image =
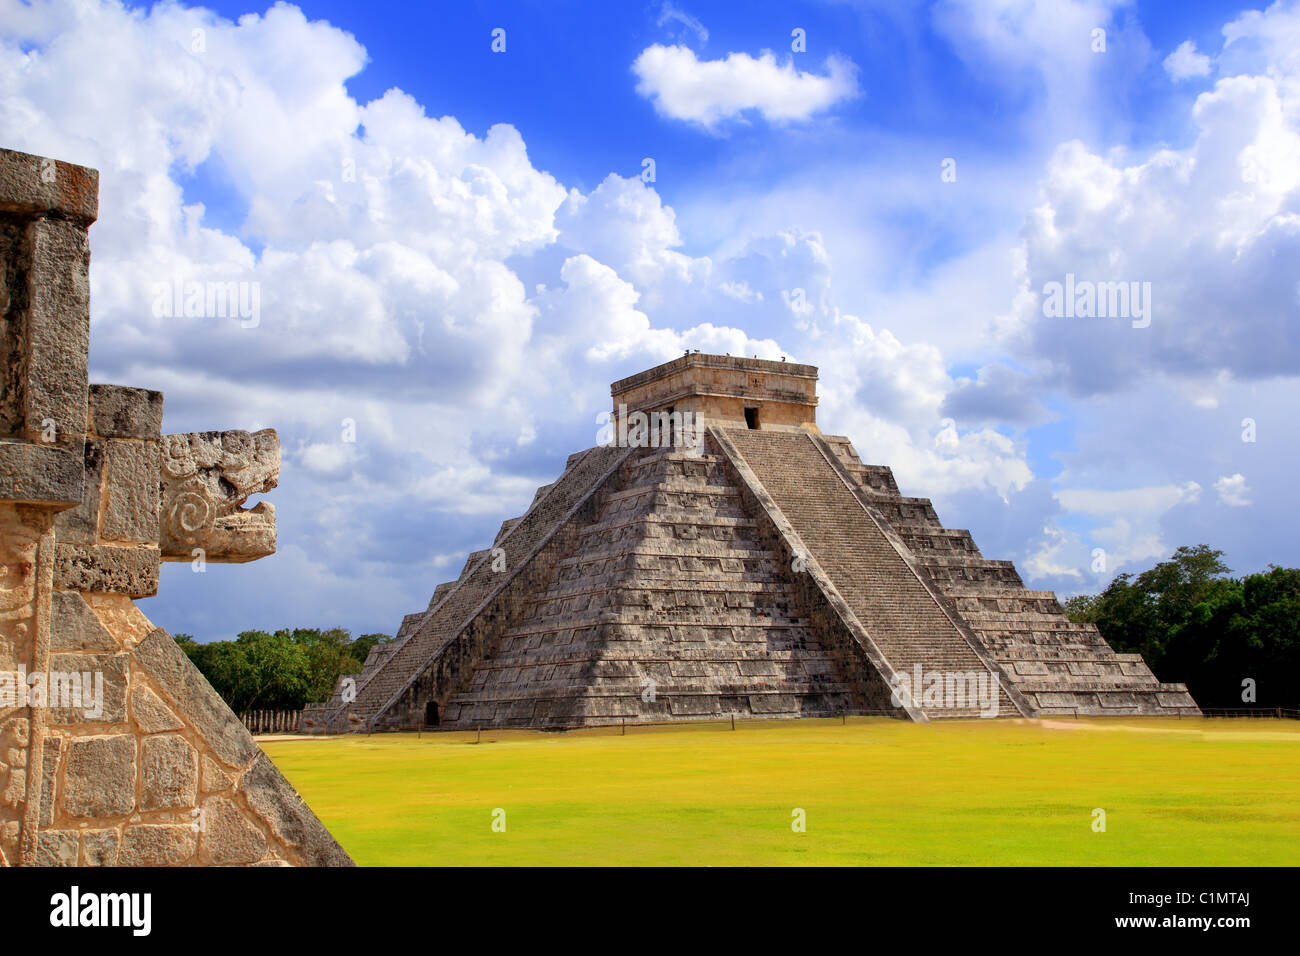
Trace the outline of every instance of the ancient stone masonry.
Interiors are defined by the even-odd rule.
[[[492,547],[470,555],[458,580],[437,585],[428,609],[405,616],[394,644],[373,650],[361,675],[341,681],[333,699],[305,716],[306,729],[324,732],[434,725],[462,729],[493,726],[556,728],[634,721],[884,713],[921,721],[947,717],[1198,713],[1184,685],[1159,683],[1138,655],[1115,654],[1092,625],[1072,624],[1051,593],[1027,590],[1010,562],[984,559],[966,531],[944,529],[928,499],[902,497],[888,466],[863,464],[846,437],[822,436],[815,422],[817,369],[804,365],[692,353],[613,384],[612,444],[572,455],[560,479],[540,490],[526,515],[504,522]],[[933,676],[987,692],[954,700],[921,693]]]
[[[161,435],[163,395],[145,389],[86,384],[89,317],[87,229],[96,217],[98,176],[94,170],[0,149],[0,345],[7,354],[0,417],[0,865],[347,865],[351,862],[166,631],[152,625],[131,600],[157,592],[159,561],[248,561],[275,551],[274,510],[268,503],[242,510],[247,496],[274,488],[279,468],[279,443],[273,431]]]

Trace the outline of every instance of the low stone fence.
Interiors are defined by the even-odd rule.
[[[1234,708],[1228,709],[1202,708],[1202,714],[1207,717],[1224,718],[1263,718],[1286,719],[1300,719],[1300,708],[1270,707],[1256,707],[1252,708]]]
[[[297,733],[299,730],[302,711],[278,710],[256,710],[243,713],[240,718],[244,725],[252,734]]]

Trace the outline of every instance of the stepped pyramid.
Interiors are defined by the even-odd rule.
[[[470,554],[458,579],[438,585],[426,610],[405,616],[394,643],[374,648],[361,675],[341,681],[333,700],[310,709],[303,727],[321,733],[417,726],[563,728],[620,722],[884,713],[921,721],[949,717],[1200,713],[1184,685],[1160,683],[1138,655],[1114,653],[1093,625],[1071,623],[1051,592],[1027,590],[1011,562],[983,558],[967,531],[943,528],[928,499],[901,496],[889,467],[863,464],[847,438],[821,435],[815,421],[817,369],[808,365],[692,353],[613,384],[609,442],[571,456],[557,482],[539,489],[527,513],[503,523],[491,548]]]

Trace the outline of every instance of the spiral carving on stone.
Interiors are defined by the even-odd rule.
[[[183,490],[176,493],[169,503],[164,516],[166,531],[172,539],[188,544],[198,543],[212,527],[216,516],[215,502],[207,495],[190,490]]]

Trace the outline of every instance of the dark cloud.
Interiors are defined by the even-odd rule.
[[[944,399],[940,412],[962,425],[1001,424],[1028,426],[1043,424],[1055,418],[1038,397],[1043,386],[1032,378],[1005,365],[993,364],[981,368],[976,379],[961,378]]]

